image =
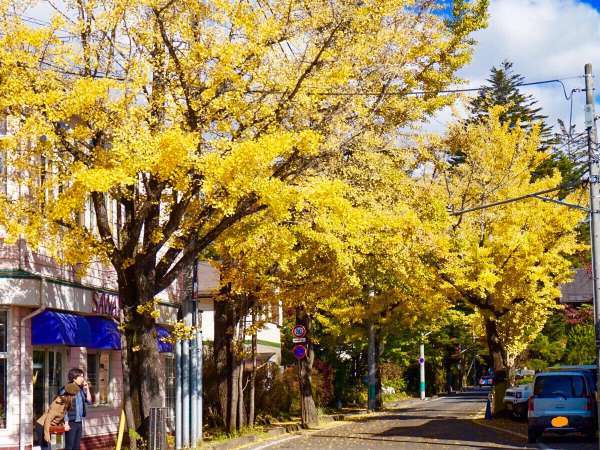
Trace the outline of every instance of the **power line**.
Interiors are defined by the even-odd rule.
[[[478,87],[454,89],[448,89],[425,91],[399,91],[381,92],[359,91],[348,92],[338,91],[312,91],[306,92],[306,94],[320,96],[410,96],[429,95],[450,94],[472,92],[477,92],[490,88],[486,85]],[[527,86],[540,85],[554,83],[560,83],[564,90],[567,101],[571,98],[566,93],[563,80],[574,79],[583,77],[579,76],[577,77],[571,77],[560,79],[543,80],[539,81],[518,84],[515,86]],[[258,89],[248,91],[249,94],[286,94],[288,91],[278,90],[267,90]]]
[[[465,209],[458,211],[450,211],[450,215],[457,216],[467,213],[502,205],[511,203],[529,198],[538,198],[544,194],[554,192],[565,189],[568,190],[573,190],[581,184],[579,183],[576,184],[571,182],[560,185],[556,187],[528,194],[495,202],[470,208]],[[546,198],[544,201],[548,201]]]

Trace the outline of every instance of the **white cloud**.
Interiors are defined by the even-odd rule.
[[[459,73],[469,86],[478,86],[488,77],[491,66],[498,66],[504,58],[512,61],[514,71],[526,77],[526,82],[583,76],[584,63],[592,62],[596,74],[596,91],[600,93],[600,12],[589,5],[575,0],[491,0],[489,27],[474,34],[474,38],[478,41],[472,62]],[[544,86],[524,87],[521,91],[534,95],[551,125],[556,124],[556,119],[560,118],[568,122],[570,105],[565,99],[559,83]],[[573,106],[574,120],[579,129],[583,129],[583,115],[584,93],[575,93]],[[584,82],[582,78],[564,80],[568,93],[573,88],[584,88]],[[450,116],[443,112],[437,120],[447,122]],[[431,128],[439,129],[439,123]]]

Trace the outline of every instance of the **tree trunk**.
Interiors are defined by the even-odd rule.
[[[298,361],[298,373],[300,393],[301,418],[303,427],[313,427],[318,425],[318,416],[316,406],[313,398],[312,387],[312,370],[314,359],[314,352],[310,340],[310,317],[306,312],[304,307],[301,306],[296,308],[296,323],[305,327],[307,331],[307,357]]]
[[[124,377],[124,403],[126,410],[126,414],[133,416],[133,420],[129,422],[144,441],[148,441],[150,407],[162,407],[164,392],[161,386],[162,365],[157,344],[157,337],[154,319],[148,314],[141,314],[137,311],[136,306],[145,303],[152,297],[148,294],[144,294],[142,288],[120,291],[120,297],[125,311],[123,315],[124,321],[124,329],[122,343],[122,366]],[[149,285],[143,275],[138,275],[136,281],[139,286]],[[132,383],[132,379],[137,381]]]
[[[215,302],[214,343],[214,353],[216,369],[219,401],[221,416],[223,419],[225,430],[231,433],[237,429],[237,397],[238,389],[233,379],[235,375],[234,361],[235,317],[233,305],[228,295],[224,295]]]
[[[494,374],[494,399],[493,410],[494,414],[501,413],[504,409],[503,397],[507,388],[507,377],[506,352],[501,343],[496,320],[486,317],[485,319],[486,336],[489,352],[492,359]]]
[[[136,425],[132,402],[131,390],[126,388],[131,386],[131,378],[130,373],[129,358],[128,354],[129,352],[126,335],[122,332],[120,341],[121,345],[122,378],[123,384],[123,407],[125,414],[128,430],[136,430]],[[133,439],[130,439],[130,446],[131,450],[137,450],[137,441]],[[121,307],[119,319],[121,323],[125,323],[125,317],[123,313],[123,309]],[[127,433],[127,437],[131,434]]]

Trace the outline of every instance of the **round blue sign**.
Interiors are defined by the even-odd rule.
[[[418,361],[419,361],[419,364],[423,365],[425,361],[424,357],[420,357]]]
[[[302,325],[296,325],[292,330],[292,332],[293,336],[297,338],[301,338],[305,336],[306,334],[306,328]]]
[[[293,347],[292,351],[296,359],[300,360],[306,357],[307,353],[307,350],[305,346],[301,344],[298,344]]]

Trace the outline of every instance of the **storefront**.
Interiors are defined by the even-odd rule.
[[[33,421],[41,416],[58,391],[67,381],[69,368],[78,367],[85,371],[92,390],[93,404],[87,410],[82,445],[84,449],[113,448],[122,405],[122,384],[120,338],[118,327],[119,303],[114,291],[101,290],[78,283],[68,282],[22,271],[3,272],[0,267],[0,449],[33,449]],[[157,330],[160,336],[168,335],[167,327],[176,319],[177,304],[164,302],[160,306],[162,327]],[[169,346],[162,342],[156,342],[163,354],[166,370],[170,367]],[[169,373],[165,370],[164,388],[168,389]],[[52,449],[62,449],[60,439]]]

